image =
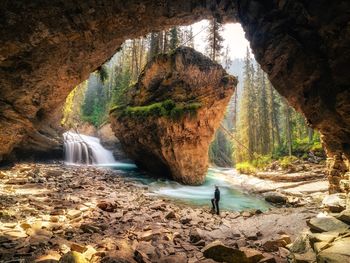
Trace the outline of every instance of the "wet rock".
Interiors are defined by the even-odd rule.
[[[346,209],[346,195],[342,193],[338,193],[336,194],[332,194],[327,196],[323,199],[322,204],[326,207],[332,212],[338,213]]]
[[[62,257],[59,261],[59,263],[87,263],[87,262],[83,255],[80,253],[73,251],[71,251],[62,256]]]
[[[246,258],[245,253],[237,249],[226,246],[221,242],[219,241],[215,241],[205,246],[202,250],[204,257],[212,259],[219,262],[229,262],[227,263],[242,262],[242,263],[246,262]]]
[[[319,232],[326,232],[331,231],[340,232],[344,232],[348,230],[349,226],[341,221],[333,217],[329,216],[326,216],[322,217],[318,217],[310,219],[307,223],[311,230],[313,230]]]
[[[264,196],[266,201],[271,203],[278,204],[285,204],[287,202],[288,198],[284,195],[280,193],[276,192],[268,192],[270,193],[265,193]]]

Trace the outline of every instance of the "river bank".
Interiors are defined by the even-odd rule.
[[[152,194],[148,187],[126,179],[118,171],[89,167],[67,167],[61,164],[19,164],[12,168],[0,172],[1,211],[0,218],[0,262],[7,262],[92,262],[212,262],[207,259],[213,241],[220,242],[228,247],[239,251],[239,256],[248,262],[257,262],[263,258],[267,259],[260,262],[286,262],[286,258],[289,253],[285,246],[293,241],[302,230],[307,228],[306,220],[315,217],[320,211],[318,203],[308,202],[299,207],[273,207],[265,212],[259,210],[238,212],[223,211],[219,216],[210,214],[209,208],[190,206],[173,202]],[[68,260],[70,256],[80,257],[81,261]]]

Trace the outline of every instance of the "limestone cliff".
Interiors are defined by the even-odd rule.
[[[112,128],[122,144],[124,151],[140,166],[160,176],[168,176],[180,182],[187,184],[201,184],[204,180],[208,165],[208,148],[215,131],[223,117],[227,105],[237,83],[235,78],[228,75],[222,67],[203,55],[190,48],[180,47],[170,54],[159,55],[148,64],[135,85],[125,94],[126,104],[111,111],[111,118]]]

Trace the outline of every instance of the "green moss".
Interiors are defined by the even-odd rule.
[[[201,104],[196,102],[190,103],[176,103],[171,100],[166,100],[164,101],[155,103],[143,106],[131,106],[123,107],[117,106],[112,108],[110,112],[116,114],[120,116],[126,116],[130,117],[143,118],[151,116],[162,117],[168,117],[174,119],[179,118],[186,114],[196,114],[197,110],[201,107]]]

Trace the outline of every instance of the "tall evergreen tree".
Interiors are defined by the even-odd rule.
[[[210,20],[208,28],[208,38],[207,36],[208,47],[207,49],[209,54],[208,54],[211,59],[215,61],[219,61],[221,54],[223,46],[222,45],[224,40],[222,36],[221,37],[222,29],[222,25],[218,22],[216,18],[214,18]]]

